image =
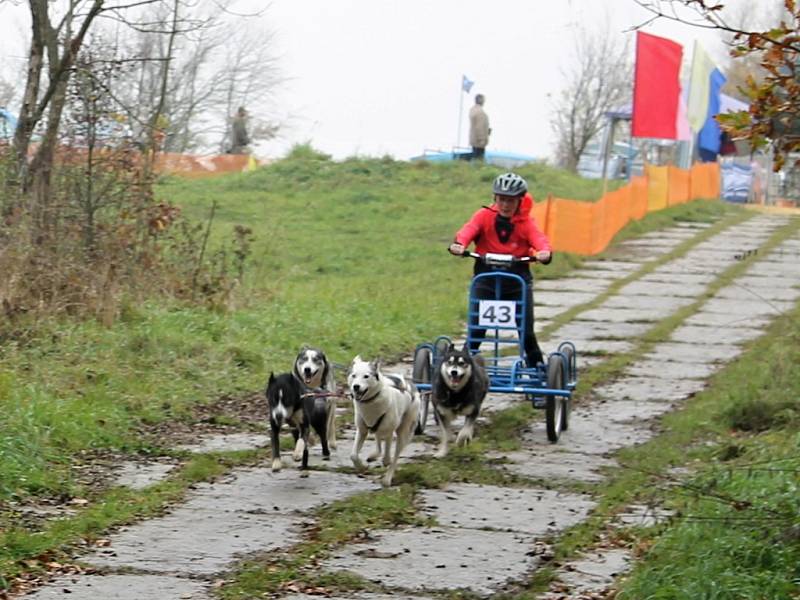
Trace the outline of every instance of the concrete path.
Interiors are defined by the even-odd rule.
[[[686,254],[652,269],[652,265],[680,244],[697,238],[707,226],[685,224],[625,242],[616,254],[625,260],[592,261],[568,279],[536,284],[537,327],[541,328],[562,313],[593,301],[623,277],[632,279],[602,303],[582,311],[542,341],[546,352],[566,338],[576,343],[580,367],[633,347],[633,340],[676,311],[703,300],[670,337],[630,365],[621,378],[591,391],[581,390],[584,400],[574,408],[569,428],[557,445],[547,443],[543,421],[535,421],[524,434],[521,450],[500,455],[497,467],[527,478],[528,485],[511,488],[462,484],[420,492],[420,512],[435,519],[436,526],[375,531],[362,543],[340,548],[320,564],[325,571],[348,570],[379,586],[383,593],[354,593],[342,597],[378,600],[385,598],[416,598],[461,588],[486,597],[526,581],[549,556],[545,540],[588,517],[596,503],[590,494],[572,492],[576,482],[600,483],[615,463],[615,451],[653,437],[652,419],[676,407],[704,387],[708,378],[739,355],[743,344],[757,337],[775,316],[792,308],[800,297],[800,235],[768,253],[757,252],[745,274],[704,300],[708,286],[747,252],[756,249],[789,220],[786,216],[758,215],[693,246]],[[26,598],[41,600],[68,597],[72,600],[211,599],[212,582],[236,566],[241,558],[256,552],[278,552],[297,541],[308,510],[355,493],[377,489],[377,469],[363,478],[335,471],[336,465],[349,466],[350,429],[345,431],[330,472],[316,471],[304,480],[291,468],[274,475],[268,468],[235,470],[224,481],[198,486],[183,505],[174,507],[169,514],[128,527],[111,536],[111,545],[81,559],[103,573],[56,580]],[[557,580],[543,598],[590,598],[606,589],[617,575],[629,569],[631,558],[624,549],[599,545],[559,569]],[[169,464],[127,473],[126,485],[139,486],[169,474]],[[403,460],[428,459],[434,450],[430,436],[419,436]],[[655,517],[642,507],[630,507],[615,526],[627,527]],[[489,414],[521,399],[493,394],[485,406]],[[238,437],[230,442],[251,447],[266,445],[266,436]],[[196,451],[225,447],[225,438],[201,440]],[[294,594],[292,600],[316,597]],[[321,464],[316,453],[311,461]]]

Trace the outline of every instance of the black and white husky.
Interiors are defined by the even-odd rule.
[[[302,460],[301,467],[303,474],[307,474],[308,462],[308,441],[310,429],[313,428],[320,438],[324,459],[330,456],[327,439],[327,431],[328,411],[326,398],[316,398],[308,393],[308,389],[291,373],[284,373],[276,376],[271,372],[265,392],[268,401],[272,455],[272,471],[279,471],[282,466],[280,455],[280,431],[285,423],[290,429],[295,441],[293,456],[295,461]]]
[[[390,486],[395,472],[399,455],[411,439],[417,422],[420,405],[420,395],[413,383],[398,375],[382,373],[377,361],[367,362],[356,356],[351,363],[347,377],[349,391],[353,398],[356,433],[351,459],[356,468],[363,469],[364,465],[360,458],[359,454],[368,433],[372,433],[376,440],[376,450],[367,460],[373,460],[382,454],[382,461],[387,470],[380,481],[384,487]],[[394,440],[394,452],[391,451]]]
[[[318,390],[332,394],[336,391],[333,368],[323,351],[317,348],[303,346],[295,358],[292,371],[295,377],[307,387],[309,391]],[[335,419],[336,413],[336,397],[329,394],[326,398],[327,406],[327,418],[326,431],[328,446],[333,449],[337,448]]]
[[[431,400],[438,419],[440,431],[440,446],[436,454],[439,459],[447,455],[450,436],[450,425],[455,417],[461,415],[465,416],[465,422],[458,434],[456,444],[461,445],[471,443],[474,431],[474,425],[479,415],[483,401],[488,391],[489,383],[482,360],[479,356],[472,356],[466,346],[459,351],[451,343],[433,374],[431,392]]]

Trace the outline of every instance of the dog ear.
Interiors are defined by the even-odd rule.
[[[370,362],[371,367],[375,373],[377,379],[377,375],[380,369],[380,359],[377,358]]]
[[[275,380],[274,373],[271,371],[269,376],[268,383],[273,383]]]
[[[356,363],[357,362],[363,362],[362,357],[361,359],[360,355],[356,355],[353,359],[351,363],[352,364]]]
[[[462,347],[461,352],[465,353],[470,354],[468,344],[469,343],[465,342]]]

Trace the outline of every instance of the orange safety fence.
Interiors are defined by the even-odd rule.
[[[254,157],[244,154],[229,154],[205,156],[173,153],[159,153],[156,158],[156,171],[193,177],[212,175],[235,172],[242,172],[253,169],[260,164]]]
[[[559,198],[549,197],[546,201],[535,205],[532,214],[540,227],[546,234],[555,250],[590,255],[602,252],[618,232],[632,220],[639,220],[649,212],[697,199],[718,199],[720,191],[719,166],[716,162],[694,165],[689,171],[671,167],[646,166],[644,176],[632,178],[631,182],[619,189],[606,194],[595,203]]]

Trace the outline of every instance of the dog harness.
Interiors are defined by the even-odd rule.
[[[386,413],[383,413],[372,426],[367,425],[367,429],[368,429],[370,433],[375,433],[379,427],[383,419],[386,415]]]

